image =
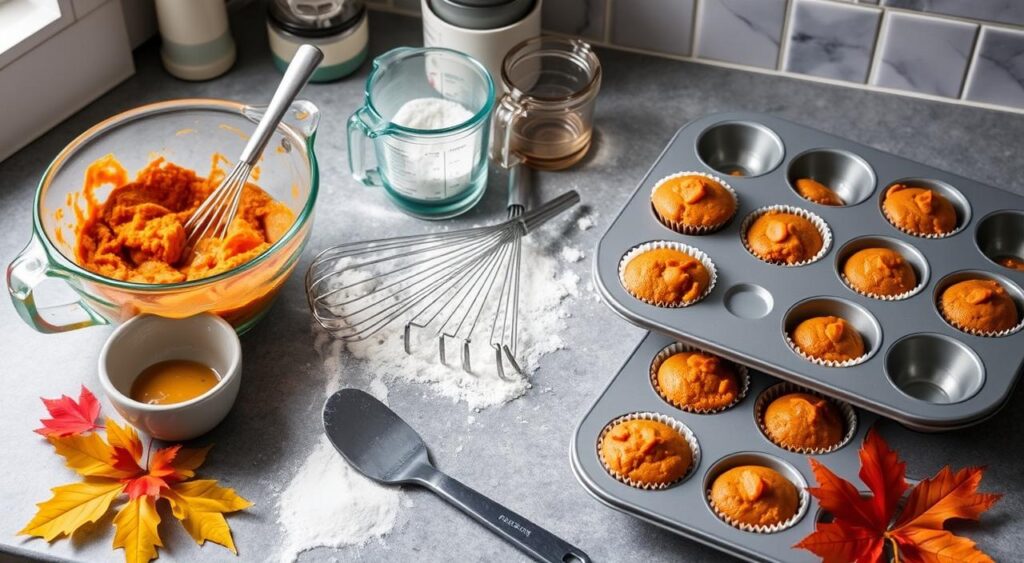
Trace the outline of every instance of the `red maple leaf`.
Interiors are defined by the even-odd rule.
[[[864,497],[853,484],[839,477],[815,459],[808,459],[819,486],[808,488],[808,492],[818,499],[820,506],[832,516],[832,522],[817,522],[815,531],[793,546],[811,551],[828,563],[871,563],[883,561],[886,543],[904,560],[910,562],[949,563],[960,562],[983,563],[992,560],[968,539],[956,536],[943,528],[946,520],[955,518],[976,520],[998,500],[1002,495],[976,492],[985,469],[977,467],[967,468],[954,472],[947,466],[934,477],[922,481],[912,489],[905,505],[898,515],[899,503],[908,488],[905,478],[905,464],[875,430],[870,429],[860,450],[861,468],[859,475],[871,494]]]
[[[44,426],[33,431],[44,436],[60,437],[81,434],[103,427],[94,423],[100,412],[100,404],[92,393],[82,385],[78,402],[64,394],[58,399],[49,399],[41,398],[51,418],[39,420]]]

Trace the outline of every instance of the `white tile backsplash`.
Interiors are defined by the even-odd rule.
[[[950,97],[959,97],[978,29],[978,24],[900,12],[889,12],[886,16],[878,46],[879,50],[871,83],[879,86]]]
[[[976,48],[974,64],[969,74],[964,96],[968,100],[1015,107],[1024,109],[1024,30],[984,26],[981,31]]]
[[[1011,24],[1024,25],[1024,0],[883,0],[882,4],[887,7],[892,7],[989,21]]]
[[[698,14],[698,30],[695,53],[697,57],[772,69],[777,66],[788,0],[702,0]]]
[[[783,67],[786,71],[826,78],[862,83],[867,80],[882,10],[877,8],[828,0],[793,0],[787,40],[787,52]]]
[[[604,40],[606,2],[611,0],[549,0],[542,3],[542,25],[544,29],[566,34],[577,35],[591,39]]]
[[[626,2],[619,0],[613,3],[611,25],[611,39],[612,43],[628,47],[638,48],[678,55],[690,55],[691,47],[695,0],[630,0]]]

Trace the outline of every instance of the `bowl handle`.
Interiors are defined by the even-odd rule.
[[[33,238],[21,253],[12,261],[7,270],[7,283],[13,305],[18,313],[25,322],[41,333],[59,333],[96,325],[108,324],[107,320],[93,311],[81,299],[71,303],[37,308],[34,297],[34,290],[40,282],[53,275],[45,250],[37,239]]]

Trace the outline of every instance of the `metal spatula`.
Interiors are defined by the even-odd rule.
[[[342,389],[327,399],[323,413],[325,430],[330,440],[342,456],[358,471],[372,480],[386,484],[412,484],[425,487],[464,512],[525,553],[540,561],[555,563],[590,563],[589,557],[580,550],[499,504],[446,475],[432,465],[426,444],[415,430],[385,405],[367,393],[354,389]]]

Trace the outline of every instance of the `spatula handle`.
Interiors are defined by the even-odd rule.
[[[582,551],[512,511],[454,479],[431,467],[430,471],[416,480],[534,559],[549,563],[591,563],[590,558]]]

